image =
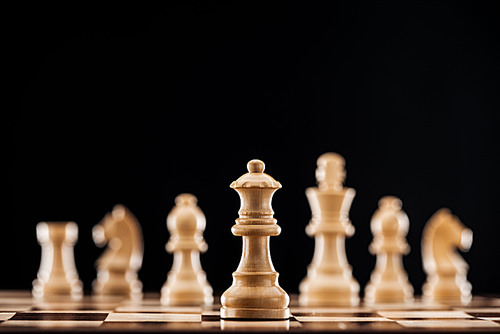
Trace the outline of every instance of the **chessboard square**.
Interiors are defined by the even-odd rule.
[[[490,321],[474,319],[458,319],[451,321],[428,319],[424,320],[401,320],[396,322],[406,328],[423,328],[427,329],[448,328],[496,328],[500,327],[500,325],[494,322]]]
[[[367,332],[373,331],[388,332],[400,331],[404,328],[396,322],[388,321],[379,321],[375,322],[308,322],[302,323],[302,329],[303,329],[309,332],[320,331],[325,331],[329,332],[338,331],[351,331],[358,332],[356,331]]]
[[[500,317],[500,308],[476,308],[478,309],[462,310],[466,313],[472,315],[470,316],[479,317]]]
[[[384,303],[376,304],[377,311],[429,311],[434,310],[438,311],[447,310],[451,309],[451,307],[440,303],[432,302],[423,302],[418,300],[411,303]]]
[[[207,309],[202,311],[202,315],[207,316],[219,316],[220,318],[220,311],[219,309],[215,310],[214,310]]]
[[[202,308],[196,306],[192,307],[188,307],[178,306],[179,307],[156,305],[126,305],[124,306],[120,306],[115,309],[115,312],[130,313],[164,313],[187,314],[199,314],[202,310]]]
[[[1,327],[24,327],[47,328],[61,328],[74,327],[78,328],[85,327],[99,327],[104,321],[83,321],[61,320],[49,320],[45,321],[31,320],[9,320],[1,323],[0,324]]]
[[[373,314],[374,310],[370,308],[366,307],[347,307],[343,308],[339,307],[293,307],[290,312],[294,315],[305,315],[328,314],[355,314],[353,313],[362,314],[364,313],[369,314]]]
[[[112,313],[104,320],[107,322],[201,322],[201,314],[182,314],[160,313]]]
[[[94,310],[99,311],[112,310],[117,306],[116,303],[110,303],[82,302],[71,301],[67,302],[39,302],[34,305],[33,310],[50,311],[65,311],[63,310],[72,311],[77,310],[86,311],[90,311]]]
[[[56,314],[71,314],[69,313],[78,314],[107,314],[113,311],[112,309],[108,310],[83,310],[77,309],[79,310],[31,310],[28,312],[22,312],[24,313],[37,314],[35,313],[46,314],[51,314],[49,313]]]
[[[342,316],[295,316],[296,320],[302,323],[309,322],[377,322],[381,321],[388,322],[392,321],[383,317],[352,317],[346,316],[348,317]]]
[[[105,322],[99,327],[99,331],[103,330],[102,331],[118,333],[127,333],[152,332],[156,333],[161,332],[173,332],[177,333],[184,332],[204,332],[203,329],[202,324],[198,322]]]
[[[91,313],[83,312],[21,312],[11,318],[11,320],[28,321],[104,321],[109,313],[99,313],[93,312]]]
[[[361,318],[367,318],[380,317],[377,313],[369,312],[354,312],[350,313],[322,312],[315,312],[317,311],[313,312],[293,313],[293,316],[297,317],[340,317]]]
[[[3,313],[10,312],[21,312],[28,311],[32,310],[32,305],[30,304],[28,305],[0,305],[0,312],[5,312]]]
[[[9,319],[17,313],[13,312],[0,312],[0,321],[4,321]]]
[[[220,312],[210,311],[212,312],[203,312],[201,316],[202,322],[208,321],[210,322],[219,321],[220,319]]]
[[[434,319],[462,319],[473,318],[472,316],[461,311],[379,311],[378,314],[384,317],[391,319],[423,319],[427,318]]]

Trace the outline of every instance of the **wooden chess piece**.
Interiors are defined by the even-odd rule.
[[[197,205],[197,200],[195,196],[185,193],[177,196],[175,200],[176,204],[167,217],[167,227],[171,236],[166,246],[167,251],[174,254],[173,266],[161,291],[161,303],[164,305],[211,305],[213,301],[212,289],[206,278],[206,275],[202,268],[200,261],[200,252],[205,252],[208,248],[203,237],[203,233],[206,225],[206,220],[202,211]]]
[[[376,265],[371,275],[371,278],[365,289],[365,303],[371,304],[378,303],[408,303],[413,301],[413,288],[408,280],[408,276],[404,269],[402,261],[402,256],[409,253],[410,247],[406,241],[406,237],[409,229],[409,220],[407,215],[402,209],[402,203],[400,199],[392,196],[385,196],[379,200],[379,208],[374,214],[371,221],[371,229],[374,237],[369,249],[372,254],[377,256]]]
[[[78,226],[73,222],[40,222],[36,228],[38,241],[42,248],[41,262],[37,277],[34,281],[32,293],[35,299],[46,300],[67,300],[68,298],[74,300],[80,300],[83,294],[82,283],[79,279],[75,263],[74,254],[74,246],[78,238]]]
[[[422,241],[422,257],[424,269],[427,274],[427,280],[422,288],[424,298],[428,300],[443,302],[460,302],[466,304],[470,301],[472,297],[471,292],[472,288],[471,284],[467,280],[468,265],[458,253],[456,250],[468,251],[472,243],[473,235],[472,231],[464,226],[460,220],[447,209],[444,208],[437,211],[430,219],[424,227]]]
[[[134,215],[124,205],[116,205],[110,213],[106,214],[104,218],[93,229],[93,238],[95,243],[99,246],[107,245],[106,249],[96,262],[97,272],[97,277],[93,283],[93,294],[98,297],[104,297],[117,296],[128,297],[132,299],[140,299],[142,296],[142,284],[138,278],[138,272],[142,265],[143,253],[143,244],[141,228],[139,223]]]
[[[304,306],[317,306],[321,307],[349,305],[356,306],[359,302],[359,285],[352,275],[352,271],[347,259],[345,249],[345,238],[354,235],[354,228],[349,219],[349,210],[356,191],[350,188],[344,188],[343,184],[345,177],[345,159],[336,153],[327,153],[318,157],[316,175],[318,187],[307,188],[306,193],[312,212],[312,218],[306,229],[308,235],[315,238],[315,246],[314,255],[306,276],[299,286],[299,303]]]
[[[281,188],[281,184],[268,175],[263,173],[265,166],[261,160],[252,160],[247,164],[248,172],[232,183],[230,187],[236,190],[240,196],[241,206],[238,212],[239,216],[231,232],[236,236],[242,236],[243,248],[240,264],[233,274],[233,284],[221,297],[222,307],[220,313],[222,319],[240,318],[253,319],[286,319],[290,318],[289,303],[289,296],[278,284],[278,274],[275,270],[271,260],[269,246],[270,236],[280,235],[281,229],[277,224],[271,205],[272,196],[277,189]]]

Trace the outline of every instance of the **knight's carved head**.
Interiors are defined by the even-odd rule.
[[[453,245],[464,251],[468,250],[471,246],[472,242],[472,231],[463,224],[458,217],[454,216],[449,209],[443,208],[434,214],[430,221],[435,227],[436,231],[441,237],[446,239],[450,241]]]

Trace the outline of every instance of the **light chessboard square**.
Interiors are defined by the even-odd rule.
[[[474,318],[466,313],[461,311],[380,311],[377,313],[384,317],[391,319],[422,319],[426,318],[439,319],[453,319],[470,318]]]
[[[183,314],[161,313],[110,313],[104,322],[201,322],[201,314]]]
[[[120,306],[115,309],[116,312],[129,313],[166,313],[183,314],[187,313],[192,314],[198,314],[202,312],[202,307],[177,307],[157,305],[126,305],[124,306]]]
[[[439,320],[401,320],[396,322],[406,328],[421,328],[434,329],[441,328],[439,329],[454,328],[500,328],[500,324],[491,321],[471,319],[460,319],[451,321]]]
[[[9,319],[17,313],[15,312],[0,312],[0,321],[4,321]]]
[[[98,327],[103,324],[103,321],[90,321],[68,320],[48,320],[44,321],[32,320],[11,320],[0,323],[0,327],[25,327],[48,328],[71,328],[94,327]]]

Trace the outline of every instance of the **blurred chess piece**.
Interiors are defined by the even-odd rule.
[[[443,208],[436,212],[427,223],[423,230],[422,245],[422,257],[424,270],[427,274],[427,280],[423,286],[423,294],[425,299],[443,302],[461,302],[465,304],[471,300],[471,292],[472,286],[467,280],[468,265],[458,253],[457,248],[463,251],[468,251],[471,246],[473,237],[472,231],[464,226],[461,221],[448,210]]]
[[[140,299],[142,296],[142,284],[138,278],[138,272],[142,265],[143,253],[143,244],[141,228],[135,216],[124,205],[116,205],[110,213],[106,214],[104,218],[93,229],[93,238],[96,245],[101,246],[107,245],[106,249],[96,262],[97,272],[97,277],[93,283],[93,294],[98,297],[108,297],[112,296],[123,297],[128,297],[132,299]]]
[[[82,283],[79,279],[75,264],[74,253],[74,246],[78,238],[78,226],[73,222],[42,222],[37,225],[36,229],[38,241],[42,248],[41,262],[37,277],[34,281],[32,293],[34,298],[47,301],[56,300],[80,300],[83,294]]]
[[[206,225],[206,220],[202,211],[197,205],[197,200],[195,196],[185,193],[177,196],[175,200],[176,204],[167,217],[167,227],[171,236],[166,246],[167,251],[174,254],[173,266],[161,291],[161,303],[165,305],[211,305],[213,301],[212,289],[206,278],[206,275],[202,268],[200,261],[200,252],[205,252],[208,248],[203,237],[203,233]]]
[[[378,303],[407,303],[413,301],[413,288],[408,280],[408,276],[403,267],[402,256],[409,253],[410,249],[406,239],[409,228],[409,220],[407,215],[402,209],[402,203],[400,199],[392,196],[385,196],[379,200],[379,208],[374,214],[371,221],[371,229],[374,237],[369,249],[372,254],[377,256],[376,265],[371,275],[371,279],[365,289],[365,302],[369,304]]]
[[[352,201],[355,195],[355,190],[351,188],[344,188],[343,184],[345,177],[345,161],[343,157],[335,153],[327,153],[320,156],[317,161],[316,176],[318,187],[307,188],[306,193],[312,212],[312,218],[306,229],[308,235],[315,238],[315,246],[314,255],[306,276],[299,286],[299,303],[304,306],[317,306],[321,307],[334,306],[356,306],[359,302],[359,285],[352,275],[352,271],[346,256],[345,243],[345,238],[353,235],[355,230],[349,219],[349,212]]]
[[[277,224],[271,204],[273,195],[282,185],[264,172],[264,162],[255,159],[247,163],[248,172],[232,183],[230,187],[236,190],[240,196],[241,204],[235,224],[232,228],[232,233],[236,236],[241,236],[243,243],[242,256],[238,267],[233,274],[233,284],[221,296],[221,309],[220,314],[222,319],[286,319],[290,318],[289,303],[289,295],[278,285],[278,275],[272,263],[269,246],[270,236],[278,236],[282,230]]]

